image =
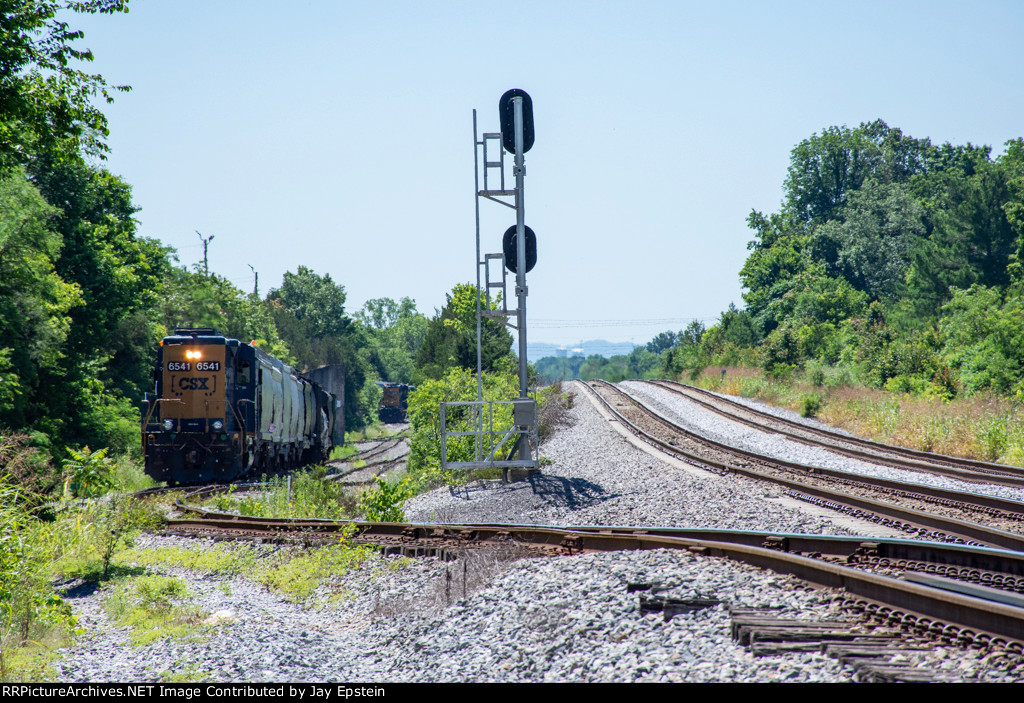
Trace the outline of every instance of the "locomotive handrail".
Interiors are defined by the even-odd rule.
[[[241,445],[241,449],[248,459],[248,435],[245,422],[244,415],[240,410],[232,406],[232,411],[241,429],[242,440]],[[235,405],[239,406],[244,402],[249,402],[255,405],[256,401],[248,398],[243,398],[236,401]],[[247,463],[247,468],[251,467],[255,461],[256,455],[256,451],[254,446],[252,461]]]
[[[156,404],[163,402],[184,402],[180,399],[163,398],[151,399],[147,398],[142,402],[149,404],[149,409],[143,422],[143,427],[148,427],[150,424],[153,411],[155,410]],[[143,450],[145,450],[146,442],[145,438],[146,430],[142,430],[143,437],[142,446]]]

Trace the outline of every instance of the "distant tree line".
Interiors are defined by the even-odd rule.
[[[780,210],[770,214],[752,211],[747,222],[754,233],[748,257],[740,272],[745,308],[731,305],[708,330],[697,322],[681,332],[665,332],[627,356],[540,360],[537,371],[546,379],[601,376],[613,380],[654,375],[697,374],[709,365],[756,365],[781,378],[810,364],[842,368],[847,376],[873,387],[948,397],[985,389],[1024,399],[1024,139],[1007,141],[1005,152],[993,159],[990,146],[933,144],[877,120],[855,128],[831,127],[804,140],[792,150]]]
[[[911,137],[879,120],[854,128],[832,127],[801,142],[792,151],[780,211],[771,214],[752,212],[747,221],[754,234],[740,277],[744,287],[745,310],[731,306],[694,346],[691,339],[675,346],[679,353],[668,370],[695,372],[709,364],[746,363],[759,365],[772,375],[785,376],[811,363],[841,368],[868,386],[947,397],[986,389],[1024,400],[1024,175],[1024,139],[1007,141],[1005,152],[994,159],[988,146],[941,144]]]

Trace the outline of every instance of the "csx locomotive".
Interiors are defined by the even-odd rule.
[[[384,382],[378,381],[377,384],[383,391],[381,400],[378,409],[378,417],[381,422],[388,423],[400,423],[407,421],[408,397],[409,393],[416,389],[414,385],[399,383]]]
[[[233,480],[247,474],[276,473],[327,459],[334,442],[339,415],[343,412],[339,399],[314,382],[301,377],[292,368],[253,345],[230,339],[211,328],[179,329],[159,343],[155,397],[147,397],[141,434],[147,474],[155,480],[176,484]]]

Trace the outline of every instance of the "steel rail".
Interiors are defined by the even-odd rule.
[[[909,539],[790,533],[702,528],[610,526],[553,526],[539,525],[534,527],[597,535],[644,536],[720,541],[766,548],[799,554],[815,554],[850,560],[869,558],[896,561],[914,561],[1024,577],[1024,552],[993,548]],[[179,502],[176,508],[197,517],[189,523],[203,526],[218,523],[230,527],[264,525],[277,529],[323,530],[327,533],[338,532],[337,526],[355,525],[360,534],[397,534],[391,524],[360,521],[342,521],[320,518],[280,518],[240,516]],[[467,530],[485,531],[479,534],[501,534],[513,529],[523,529],[523,524],[489,523],[473,525],[402,523],[401,528],[403,536],[440,535],[465,537]]]
[[[688,436],[694,437],[717,448],[721,451],[738,455],[756,461],[768,460],[791,470],[874,486],[946,501],[965,503],[1009,514],[1018,515],[1024,520],[1024,502],[985,494],[980,494],[860,474],[834,469],[812,466],[766,456],[747,450],[722,443],[696,434],[677,425],[667,418],[658,414],[629,393],[618,387],[607,384],[620,393]],[[884,463],[884,459],[877,456],[871,456],[871,463]],[[1020,487],[1024,487],[1024,482],[1019,482]]]
[[[807,425],[761,411],[704,389],[669,380],[640,381],[678,394],[719,415],[748,426],[764,430],[765,424],[782,426],[790,429],[771,428],[770,432],[777,433],[811,446],[824,446],[831,451],[847,456],[877,462],[880,458],[887,463],[913,470],[947,476],[967,481],[989,483],[1024,488],[1024,468],[972,459],[945,455],[892,445]],[[859,450],[836,446],[835,441],[863,448]],[[742,417],[740,412],[763,418],[763,422]],[[736,409],[736,413],[721,407],[718,403]],[[824,442],[805,435],[824,437]],[[715,399],[710,402],[694,396]]]
[[[377,446],[362,451],[345,458],[327,462],[333,464],[340,463],[348,463],[360,460],[366,461],[370,458],[376,456],[392,449],[408,438],[408,434],[402,432],[382,440]]]
[[[633,424],[594,389],[584,384],[618,420],[625,428],[645,441],[668,454],[695,464],[774,483],[811,496],[844,504],[852,508],[868,511],[917,526],[925,531],[931,530],[992,546],[1020,551],[1024,550],[1024,536],[966,521],[941,516],[884,502],[807,484],[694,454],[654,436]],[[826,470],[767,457],[731,447],[700,437],[699,441],[719,446],[720,450],[764,462],[772,463],[812,475],[824,474]],[[617,393],[621,394],[642,411],[655,417],[683,435],[690,436],[695,435],[662,417],[624,391],[604,382],[600,382]],[[843,480],[855,480],[871,485],[869,477],[860,477],[843,473]],[[912,483],[913,493],[923,487]],[[974,494],[960,494],[962,498]]]
[[[1024,555],[987,549],[898,540],[851,538],[705,530],[646,529],[607,527],[560,527],[525,525],[445,525],[295,520],[211,517],[211,511],[198,509],[196,514],[209,516],[169,522],[169,526],[184,525],[223,530],[284,530],[331,534],[355,528],[354,542],[372,537],[396,540],[453,540],[464,545],[510,543],[553,549],[570,554],[586,552],[661,549],[683,549],[696,556],[726,558],[794,576],[815,585],[839,589],[892,622],[953,637],[962,642],[1000,645],[1018,653],[1024,652],[1024,608],[985,597],[982,589],[974,589],[980,595],[952,590],[923,583],[913,583],[777,549],[780,540],[789,548],[835,549],[839,552],[864,553],[865,547],[909,558],[931,558],[944,564],[954,562],[974,566],[1000,566],[1009,573],[1024,574]]]

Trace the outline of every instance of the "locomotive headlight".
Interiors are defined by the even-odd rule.
[[[220,430],[224,427],[224,423],[223,421],[218,419],[212,422],[212,426],[214,430]]]
[[[186,351],[186,357],[189,359],[194,359],[199,360],[202,356],[201,351],[193,351],[189,350],[191,351]]]
[[[172,430],[174,427],[174,419],[168,418],[163,420],[162,425],[165,430]]]

